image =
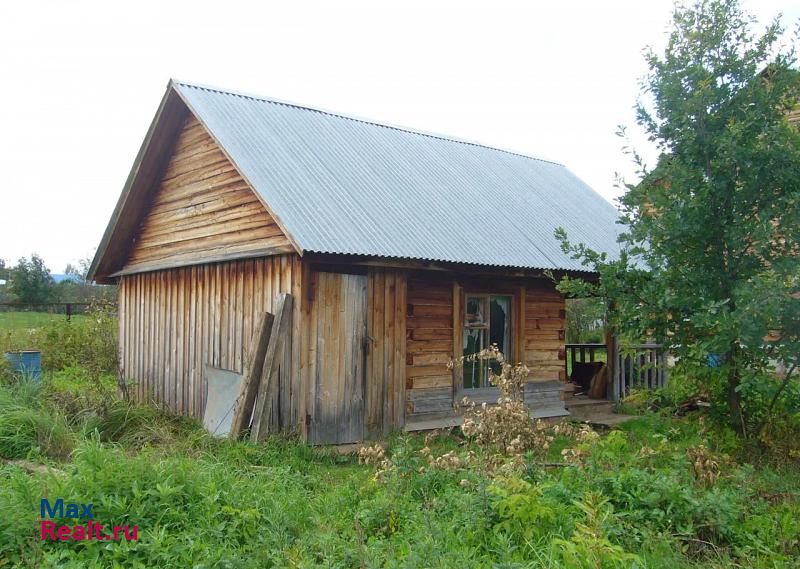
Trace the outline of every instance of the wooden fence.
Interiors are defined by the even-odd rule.
[[[62,302],[58,303],[0,303],[0,312],[33,312],[62,315],[68,320],[74,315],[87,313],[92,303],[87,302]]]

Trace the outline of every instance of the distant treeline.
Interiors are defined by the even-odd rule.
[[[4,260],[0,258],[0,302],[16,302],[25,304],[71,302],[88,302],[93,300],[110,299],[116,298],[116,286],[94,285],[86,279],[91,259],[83,259],[76,265],[68,264],[64,271],[65,278],[57,283],[39,254],[33,253],[29,258],[21,257],[15,266],[11,266]]]

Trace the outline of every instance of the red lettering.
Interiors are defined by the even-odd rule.
[[[58,529],[56,533],[59,540],[64,541],[68,541],[71,536],[71,528],[65,525],[61,525]]]
[[[45,540],[49,538],[51,540],[55,540],[56,538],[54,534],[55,528],[55,522],[47,520],[42,520],[41,525],[41,540]]]
[[[96,539],[100,541],[111,540],[117,541],[121,539],[122,534],[127,541],[134,541],[138,540],[138,525],[130,526],[113,526],[113,535],[108,535],[101,533],[104,526],[95,522],[89,521],[86,526],[69,526],[65,525],[57,526],[55,522],[50,520],[41,520],[40,537],[42,541],[49,540],[53,541],[57,540],[64,541],[74,540],[79,541]]]

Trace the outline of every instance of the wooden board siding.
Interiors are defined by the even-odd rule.
[[[366,433],[369,438],[378,438],[403,425],[405,405],[406,329],[406,300],[407,296],[406,275],[404,271],[371,267],[368,271],[368,326],[367,379],[367,406]]]
[[[309,439],[313,444],[338,444],[362,441],[365,433],[366,366],[365,341],[367,330],[367,275],[324,272],[314,272],[312,278],[314,301],[311,311],[311,323],[315,333],[312,341],[314,348],[312,382],[309,386],[314,394]]]
[[[482,278],[442,272],[359,266],[317,267],[293,254],[206,264],[121,276],[120,284],[121,377],[135,381],[132,391],[141,400],[155,400],[173,411],[200,417],[205,404],[204,363],[242,373],[246,358],[245,350],[262,311],[273,310],[278,293],[290,292],[295,298],[291,329],[279,376],[279,392],[270,417],[270,429],[295,430],[314,442],[344,442],[360,433],[366,438],[378,438],[406,425],[454,416],[453,407],[460,385],[446,365],[459,353],[464,292],[513,294],[514,361],[522,358],[531,369],[530,381],[563,379],[564,300],[548,282],[516,279]],[[327,413],[326,438],[315,437],[316,417]],[[340,382],[339,368],[354,368],[363,379]],[[357,323],[356,312],[364,317],[365,334],[353,331]],[[364,293],[362,301],[347,287],[342,284],[348,281]],[[336,381],[335,390],[328,389],[327,380]]]
[[[307,386],[305,436],[315,442],[344,442],[343,434],[330,432],[334,419],[326,415],[338,415],[335,421],[348,423],[347,429],[351,430],[352,411],[360,392],[339,381],[343,376],[340,367],[344,360],[338,351],[330,351],[326,345],[335,344],[341,349],[355,341],[358,345],[351,347],[362,351],[366,364],[362,377],[364,385],[364,405],[360,418],[364,438],[378,438],[403,427],[406,349],[406,280],[404,270],[351,267],[347,268],[319,267],[304,263],[304,290],[300,328],[301,359],[297,381],[300,385]],[[366,286],[366,335],[360,335],[361,340],[341,337],[341,322],[353,320],[349,315],[358,305],[345,283],[365,278]],[[323,426],[328,431],[325,435],[319,431]]]
[[[446,368],[454,352],[454,339],[453,300],[454,280],[452,275],[429,272],[413,272],[408,275],[406,317],[406,366],[405,381],[406,393],[405,410],[407,418],[422,413],[448,412],[452,409],[453,397],[453,386],[452,373]]]
[[[530,381],[545,381],[555,379],[565,380],[564,362],[565,354],[565,303],[563,295],[556,291],[551,283],[544,281],[526,284],[525,290],[524,361],[530,369]]]
[[[120,374],[125,380],[136,381],[131,390],[140,401],[153,400],[173,411],[201,418],[205,404],[206,384],[204,363],[242,373],[249,343],[261,312],[274,310],[274,304],[280,291],[299,295],[301,284],[301,261],[295,254],[271,257],[208,264],[123,276],[119,284],[120,350]],[[295,309],[292,325],[279,375],[280,395],[278,412],[282,428],[292,429],[298,425],[302,398],[292,372],[299,363],[299,343],[292,340],[298,336],[300,314]]]
[[[254,192],[238,173],[206,130],[193,115],[185,120],[170,160],[154,192],[122,273],[138,272],[160,268],[196,264],[220,259],[292,252],[293,247]]]

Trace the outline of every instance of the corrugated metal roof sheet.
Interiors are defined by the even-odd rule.
[[[175,88],[270,207],[302,251],[366,255],[527,268],[586,270],[581,264],[562,253],[553,231],[564,226],[571,240],[614,255],[617,251],[617,210],[562,165],[475,144],[352,118],[273,100],[177,82]]]

